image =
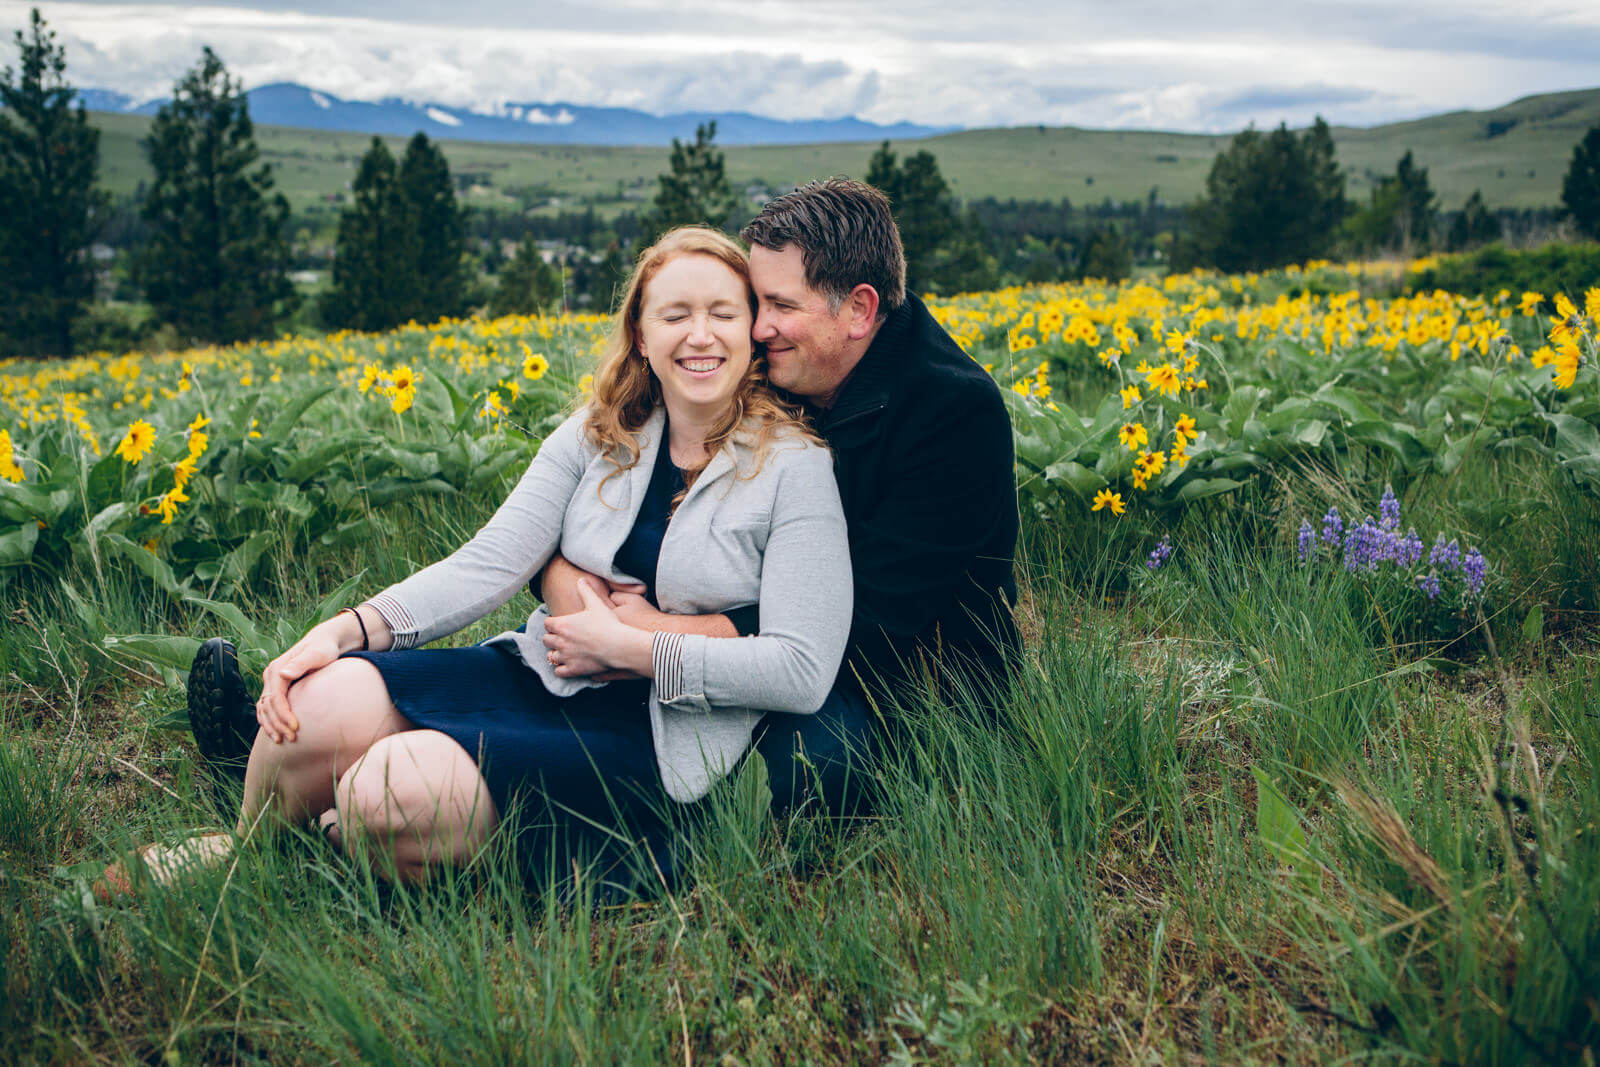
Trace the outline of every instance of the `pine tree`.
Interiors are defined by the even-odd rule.
[[[668,172],[658,175],[658,190],[646,219],[643,240],[647,244],[674,227],[695,224],[724,228],[741,204],[726,175],[723,153],[713,146],[717,123],[711,122],[697,126],[693,144],[684,144],[674,137]]]
[[[1298,138],[1283,125],[1265,135],[1251,127],[1235,136],[1229,147],[1217,156],[1208,175],[1205,196],[1190,209],[1194,232],[1192,253],[1202,263],[1228,271],[1256,270],[1319,258],[1331,250],[1338,222],[1345,212],[1344,177],[1334,157],[1331,133],[1321,120]]]
[[[1427,168],[1416,167],[1412,151],[1408,149],[1398,162],[1395,175],[1386,181],[1393,181],[1399,193],[1399,210],[1395,222],[1402,246],[1407,251],[1432,247],[1434,225],[1437,220],[1437,198],[1429,182]]]
[[[1452,251],[1461,251],[1497,240],[1502,236],[1500,220],[1488,210],[1479,190],[1475,190],[1452,222],[1447,241],[1447,247]]]
[[[1591,239],[1600,240],[1600,124],[1588,130],[1584,138],[1575,147],[1568,171],[1563,182],[1562,203],[1581,233]]]
[[[99,131],[89,125],[83,107],[72,107],[77,92],[65,81],[65,55],[36,8],[32,11],[28,34],[18,31],[14,37],[20,53],[18,71],[6,68],[0,80],[0,268],[0,343],[15,353],[66,355],[72,352],[72,325],[94,293],[94,269],[87,250],[109,209],[109,196],[94,187],[98,158]]]
[[[936,157],[924,149],[900,162],[886,140],[869,160],[866,182],[882,191],[889,200],[906,255],[908,290],[916,291],[938,290],[944,292],[967,288],[969,282],[986,273],[986,258],[974,225],[964,225],[947,182],[942,176]]]
[[[207,46],[198,64],[176,84],[173,99],[161,107],[142,146],[155,175],[142,209],[152,237],[138,263],[137,276],[158,317],[193,339],[222,343],[271,336],[299,299],[287,275],[290,251],[287,237],[288,201],[275,189],[270,164],[257,165],[260,155],[241,85],[229,77],[220,58]]]
[[[409,317],[425,323],[464,313],[467,280],[463,260],[465,245],[465,218],[459,206],[448,163],[441,150],[420,131],[412,137],[400,162],[398,180],[416,228],[416,263],[407,271],[414,284]]]
[[[352,188],[353,204],[340,215],[330,289],[323,295],[319,308],[324,325],[370,331],[389,329],[412,318],[417,309],[418,279],[418,230],[410,203],[403,190],[394,158],[381,138],[375,136],[361,160]]]
[[[1097,229],[1090,234],[1084,244],[1078,266],[1079,277],[1114,281],[1124,279],[1131,274],[1133,260],[1132,249],[1126,237],[1113,224],[1103,230]]]
[[[555,268],[543,259],[531,233],[524,236],[512,261],[501,269],[495,291],[490,303],[490,314],[495,317],[512,314],[530,315],[549,311],[559,306],[562,296],[562,278]]]

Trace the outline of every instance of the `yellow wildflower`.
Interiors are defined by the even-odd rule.
[[[593,386],[593,374],[585,374],[578,380],[578,387],[581,393],[588,394],[592,392]]]
[[[1138,403],[1141,399],[1140,391],[1137,386],[1131,385],[1119,391],[1120,392],[1125,410],[1133,406],[1133,404]]]
[[[14,448],[8,431],[0,429],[0,476],[15,483],[20,483],[25,480],[25,473],[15,459]]]
[[[1540,307],[1544,300],[1543,295],[1535,291],[1526,291],[1522,294],[1518,309],[1524,317],[1536,317]]]
[[[1600,285],[1588,290],[1585,295],[1585,312],[1592,322],[1600,323]]]
[[[114,450],[126,463],[137,464],[152,448],[156,439],[154,428],[145,420],[141,419],[134,422]]]
[[[1196,420],[1190,415],[1186,413],[1181,413],[1176,420],[1174,426],[1174,436],[1181,443],[1193,442],[1198,436]]]
[[[523,361],[522,372],[523,376],[531,380],[536,381],[543,377],[549,369],[549,361],[541,354],[535,354],[530,352]],[[523,348],[527,352],[527,346],[524,342]]]
[[[1162,395],[1174,395],[1178,392],[1179,386],[1178,372],[1171,363],[1164,363],[1147,373],[1146,380],[1149,385]]]
[[[1121,515],[1127,510],[1120,494],[1113,492],[1108,489],[1101,489],[1095,496],[1091,510],[1098,511],[1108,507],[1115,515]]]
[[[1575,342],[1570,340],[1558,346],[1554,360],[1555,374],[1552,380],[1556,386],[1563,389],[1570,387],[1575,380],[1581,357],[1580,352]]]
[[[181,489],[175,488],[165,493],[158,501],[154,510],[162,516],[162,524],[171,524],[175,515],[178,504],[190,500]]]
[[[1142,423],[1125,424],[1119,431],[1119,441],[1132,452],[1137,452],[1144,445],[1148,443],[1148,432]]]
[[[197,464],[194,454],[186,457],[174,465],[174,473],[175,487],[179,490],[183,490],[197,471]]]
[[[362,375],[356,386],[360,392],[365,394],[384,377],[381,368],[378,364],[369,362],[365,366]]]
[[[1143,467],[1147,474],[1152,476],[1161,472],[1165,465],[1167,456],[1160,450],[1152,452],[1141,451],[1137,462],[1139,466]]]

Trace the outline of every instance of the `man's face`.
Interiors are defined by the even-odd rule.
[[[802,253],[799,247],[790,243],[777,252],[757,245],[750,250],[750,275],[758,303],[752,338],[766,347],[770,381],[778,387],[826,406],[856,363],[846,351],[848,343],[849,304],[842,305],[838,312],[831,310],[826,296],[807,285]]]

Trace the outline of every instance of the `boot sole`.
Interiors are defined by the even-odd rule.
[[[192,665],[187,691],[188,716],[197,747],[207,764],[223,776],[241,784],[254,738],[255,723],[252,715],[247,725],[243,721],[253,704],[239,671],[236,652],[232,643],[220,638],[213,638],[206,641],[197,652]]]

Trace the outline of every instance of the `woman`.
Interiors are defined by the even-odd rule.
[[[587,404],[548,437],[512,494],[473,539],[448,557],[316,627],[266,668],[246,770],[239,836],[266,810],[292,822],[318,817],[333,836],[356,831],[389,853],[401,878],[418,878],[431,863],[463,863],[478,851],[513,804],[547,800],[568,826],[621,813],[647,823],[667,799],[691,804],[738,763],[764,711],[811,712],[823,702],[841,662],[851,616],[851,585],[845,529],[828,452],[768,387],[750,336],[753,308],[745,253],[716,231],[691,226],[670,233],[639,257]],[[540,608],[524,627],[470,648],[413,651],[488,614],[525,586],[558,549],[570,562],[611,582],[612,589],[583,588],[584,610],[557,618]],[[191,719],[207,760],[226,765],[230,694],[241,692],[222,642],[203,647],[191,677]],[[726,612],[759,604],[759,633],[739,639],[672,633],[672,617]]]

